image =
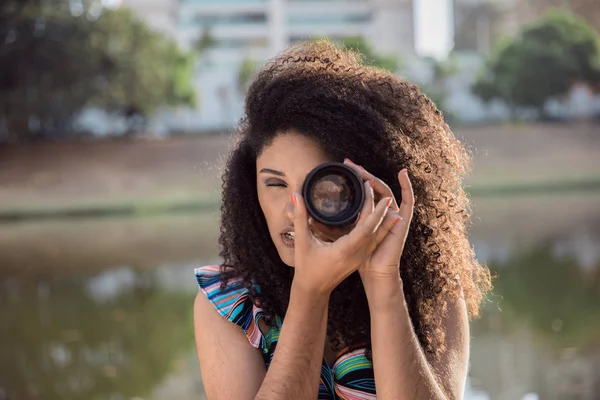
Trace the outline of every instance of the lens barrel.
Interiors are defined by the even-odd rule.
[[[327,225],[341,227],[349,225],[356,221],[365,200],[365,195],[363,182],[359,175],[351,168],[342,163],[334,162],[329,162],[320,165],[313,169],[307,176],[303,184],[302,193],[309,214],[317,221]]]

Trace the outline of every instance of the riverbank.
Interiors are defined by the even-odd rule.
[[[17,208],[0,210],[0,223],[7,223],[31,220],[64,219],[106,217],[137,217],[151,215],[216,212],[219,205],[219,198],[215,196],[196,198],[178,198],[151,200],[143,200],[127,202],[87,204],[79,204],[60,206]],[[544,182],[538,182],[531,184],[525,184],[486,186],[476,186],[467,188],[472,199],[494,197],[537,196],[550,195],[600,193],[600,177],[584,180]]]
[[[39,143],[24,145],[0,145],[0,221],[12,221],[25,219],[136,215],[217,209],[220,192],[220,175],[227,155],[233,143],[232,135],[206,137],[127,141],[115,140],[95,142],[61,143]],[[455,134],[473,154],[473,174],[467,178],[467,188],[473,197],[486,196],[557,193],[565,191],[600,191],[600,127],[596,125],[539,125],[473,127],[457,128]]]

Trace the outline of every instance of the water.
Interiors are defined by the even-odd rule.
[[[101,399],[122,400],[184,399],[203,398],[201,381],[195,355],[192,319],[192,302],[196,290],[193,267],[218,261],[216,242],[218,228],[216,216],[178,215],[152,218],[57,221],[0,226],[0,400],[88,400]],[[471,236],[478,258],[498,273],[494,293],[488,300],[482,318],[471,323],[471,352],[467,399],[600,399],[600,195],[474,199],[475,220]]]

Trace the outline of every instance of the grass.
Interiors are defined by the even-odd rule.
[[[43,143],[9,146],[0,146],[0,223],[40,219],[77,219],[93,217],[173,214],[217,210],[219,202],[221,177],[225,160],[233,143],[229,134],[211,137],[127,142],[102,141],[97,143]],[[561,193],[568,190],[583,193],[600,191],[600,138],[597,125],[534,124],[519,126],[483,126],[458,128],[457,136],[473,154],[473,173],[466,181],[466,188],[472,197],[485,198]]]
[[[187,212],[200,212],[213,210],[218,207],[219,201],[217,197],[208,196],[195,198],[168,198],[121,201],[117,202],[80,204],[57,206],[44,206],[36,207],[30,205],[22,208],[14,206],[4,210],[0,210],[0,222],[16,222],[26,220],[33,220],[73,218],[114,217],[125,217],[147,215],[156,215]]]
[[[0,276],[72,273],[82,270],[91,271],[125,265],[142,268],[181,263],[190,264],[210,263],[218,254],[219,216],[217,209],[209,211],[155,215],[145,214],[123,218],[84,218],[29,220],[0,225]],[[600,191],[583,195],[571,192],[550,195],[522,196],[486,196],[473,198],[473,224],[469,231],[471,239],[476,243],[492,243],[497,252],[491,255],[502,255],[506,249],[531,244],[547,238],[562,238],[577,237],[585,243],[585,237],[596,238],[595,227],[600,226],[600,215],[597,208],[600,203]],[[579,255],[586,257],[585,248]]]
[[[553,181],[541,181],[525,183],[503,183],[482,185],[482,184],[467,187],[467,190],[472,197],[505,196],[530,195],[541,194],[552,194],[568,192],[580,193],[595,192],[600,192],[600,176],[589,178]]]
[[[92,202],[58,206],[34,206],[14,207],[0,210],[0,223],[7,223],[31,220],[92,218],[99,217],[136,217],[134,216],[173,214],[189,212],[200,213],[217,211],[220,200],[218,196],[214,194],[209,196],[199,197],[188,196],[184,197],[166,197],[154,199],[146,199],[109,202]],[[526,183],[514,183],[478,184],[465,188],[473,198],[501,197],[529,195],[548,195],[564,193],[579,193],[600,192],[600,177],[590,177],[592,178],[560,181],[546,181]]]

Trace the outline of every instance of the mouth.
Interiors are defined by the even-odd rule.
[[[294,248],[294,244],[295,234],[293,228],[287,228],[280,234],[282,241],[286,247]]]

